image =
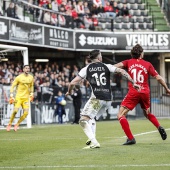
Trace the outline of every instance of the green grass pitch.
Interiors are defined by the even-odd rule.
[[[129,121],[132,131],[135,136],[137,143],[136,145],[128,146],[123,146],[122,143],[124,143],[126,139],[124,134],[118,121],[101,121],[97,122],[97,139],[101,145],[100,149],[83,150],[82,148],[85,147],[85,143],[87,139],[80,125],[62,124],[64,125],[52,125],[34,126],[30,129],[24,129],[20,128],[16,133],[12,129],[9,133],[4,130],[0,130],[0,169],[27,169],[49,170],[58,169],[65,169],[67,170],[72,169],[81,170],[85,169],[98,170],[96,169],[105,170],[166,170],[170,170],[170,119],[161,119],[159,120],[161,124],[166,130],[168,137],[164,142],[161,138],[160,135],[156,129],[148,120],[144,119],[145,120],[131,120]]]

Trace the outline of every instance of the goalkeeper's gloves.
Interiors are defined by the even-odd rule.
[[[13,94],[11,93],[10,95],[9,104],[13,104],[15,101]]]
[[[32,93],[30,93],[29,100],[30,98],[30,102],[32,102],[34,99],[34,94]]]

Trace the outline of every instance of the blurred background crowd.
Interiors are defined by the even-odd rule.
[[[114,0],[60,0],[25,0],[26,4],[24,6],[24,16],[31,15],[34,17],[33,20],[39,23],[69,28],[73,27],[74,28],[90,29],[95,30],[93,29],[98,28],[100,29],[99,24],[99,19],[104,18],[110,19],[108,20],[113,19],[118,16],[124,16],[131,17],[130,13],[125,0],[120,3],[120,1]],[[22,19],[21,15],[19,14],[20,12],[20,6],[22,6],[21,4],[19,7],[15,1],[12,1],[7,5],[6,10],[7,16],[10,17],[18,19]],[[1,16],[2,14],[4,12],[1,12]],[[36,8],[39,7],[41,8]],[[44,10],[41,9],[43,8]]]
[[[55,62],[53,63],[42,64],[36,63],[31,63],[30,66],[30,71],[32,75],[33,73],[34,79],[34,88],[35,102],[42,102],[51,103],[56,100],[54,99],[57,95],[59,90],[61,90],[64,95],[67,92],[69,83],[78,73],[80,69],[75,65],[65,65],[64,63],[58,64]],[[0,63],[0,84],[10,86],[13,81],[15,77],[22,73],[22,65],[19,63],[14,64],[10,62],[2,62],[4,63]],[[88,81],[84,80],[80,83],[80,87],[82,94],[82,100],[84,100],[84,102],[89,98],[91,91]],[[116,78],[114,74],[111,78],[111,84],[116,87],[116,83],[118,91],[121,84],[121,76],[116,74]]]

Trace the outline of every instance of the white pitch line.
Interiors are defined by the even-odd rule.
[[[153,131],[145,132],[133,135],[134,136],[140,136],[149,134],[156,133],[159,131],[157,130]],[[0,141],[4,141],[19,140],[28,140],[28,139],[24,139],[26,138],[22,139],[21,138],[15,139],[8,139],[10,138],[7,139],[1,138]],[[57,140],[70,139],[74,139],[76,138],[67,137],[69,138],[65,137],[60,138],[62,137],[58,138],[53,138],[53,140]],[[127,138],[127,136],[123,136],[121,137],[100,137],[103,138],[111,139],[116,138],[116,139],[119,138]],[[30,141],[31,140],[43,140],[40,138],[36,138],[38,139],[33,138],[29,138]],[[166,130],[166,131],[170,130],[170,128],[168,128],[164,130]]]
[[[117,168],[128,167],[170,167],[170,164],[126,164],[122,165],[65,165],[61,166],[63,165],[49,166],[13,166],[3,167],[5,166],[0,167],[0,169],[38,169],[36,168],[40,169],[45,168],[43,169],[48,168],[110,168],[110,167],[114,168],[119,167]]]
[[[134,136],[140,136],[149,134],[156,133],[159,131],[157,130],[153,131],[151,131],[137,134],[133,135]],[[125,138],[127,136],[122,136],[124,137],[119,137],[121,138]],[[170,128],[164,130],[166,130],[166,131],[170,130]]]

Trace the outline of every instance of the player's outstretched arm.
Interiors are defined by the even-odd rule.
[[[118,68],[123,68],[124,66],[122,62],[120,62],[118,63],[113,65]]]
[[[159,75],[158,75],[155,77],[158,82],[163,86],[168,94],[170,94],[170,90],[167,85],[163,78]]]
[[[69,84],[67,93],[64,95],[68,96],[66,95],[71,95],[71,93],[75,85],[79,83],[82,79],[80,76],[76,76]]]

